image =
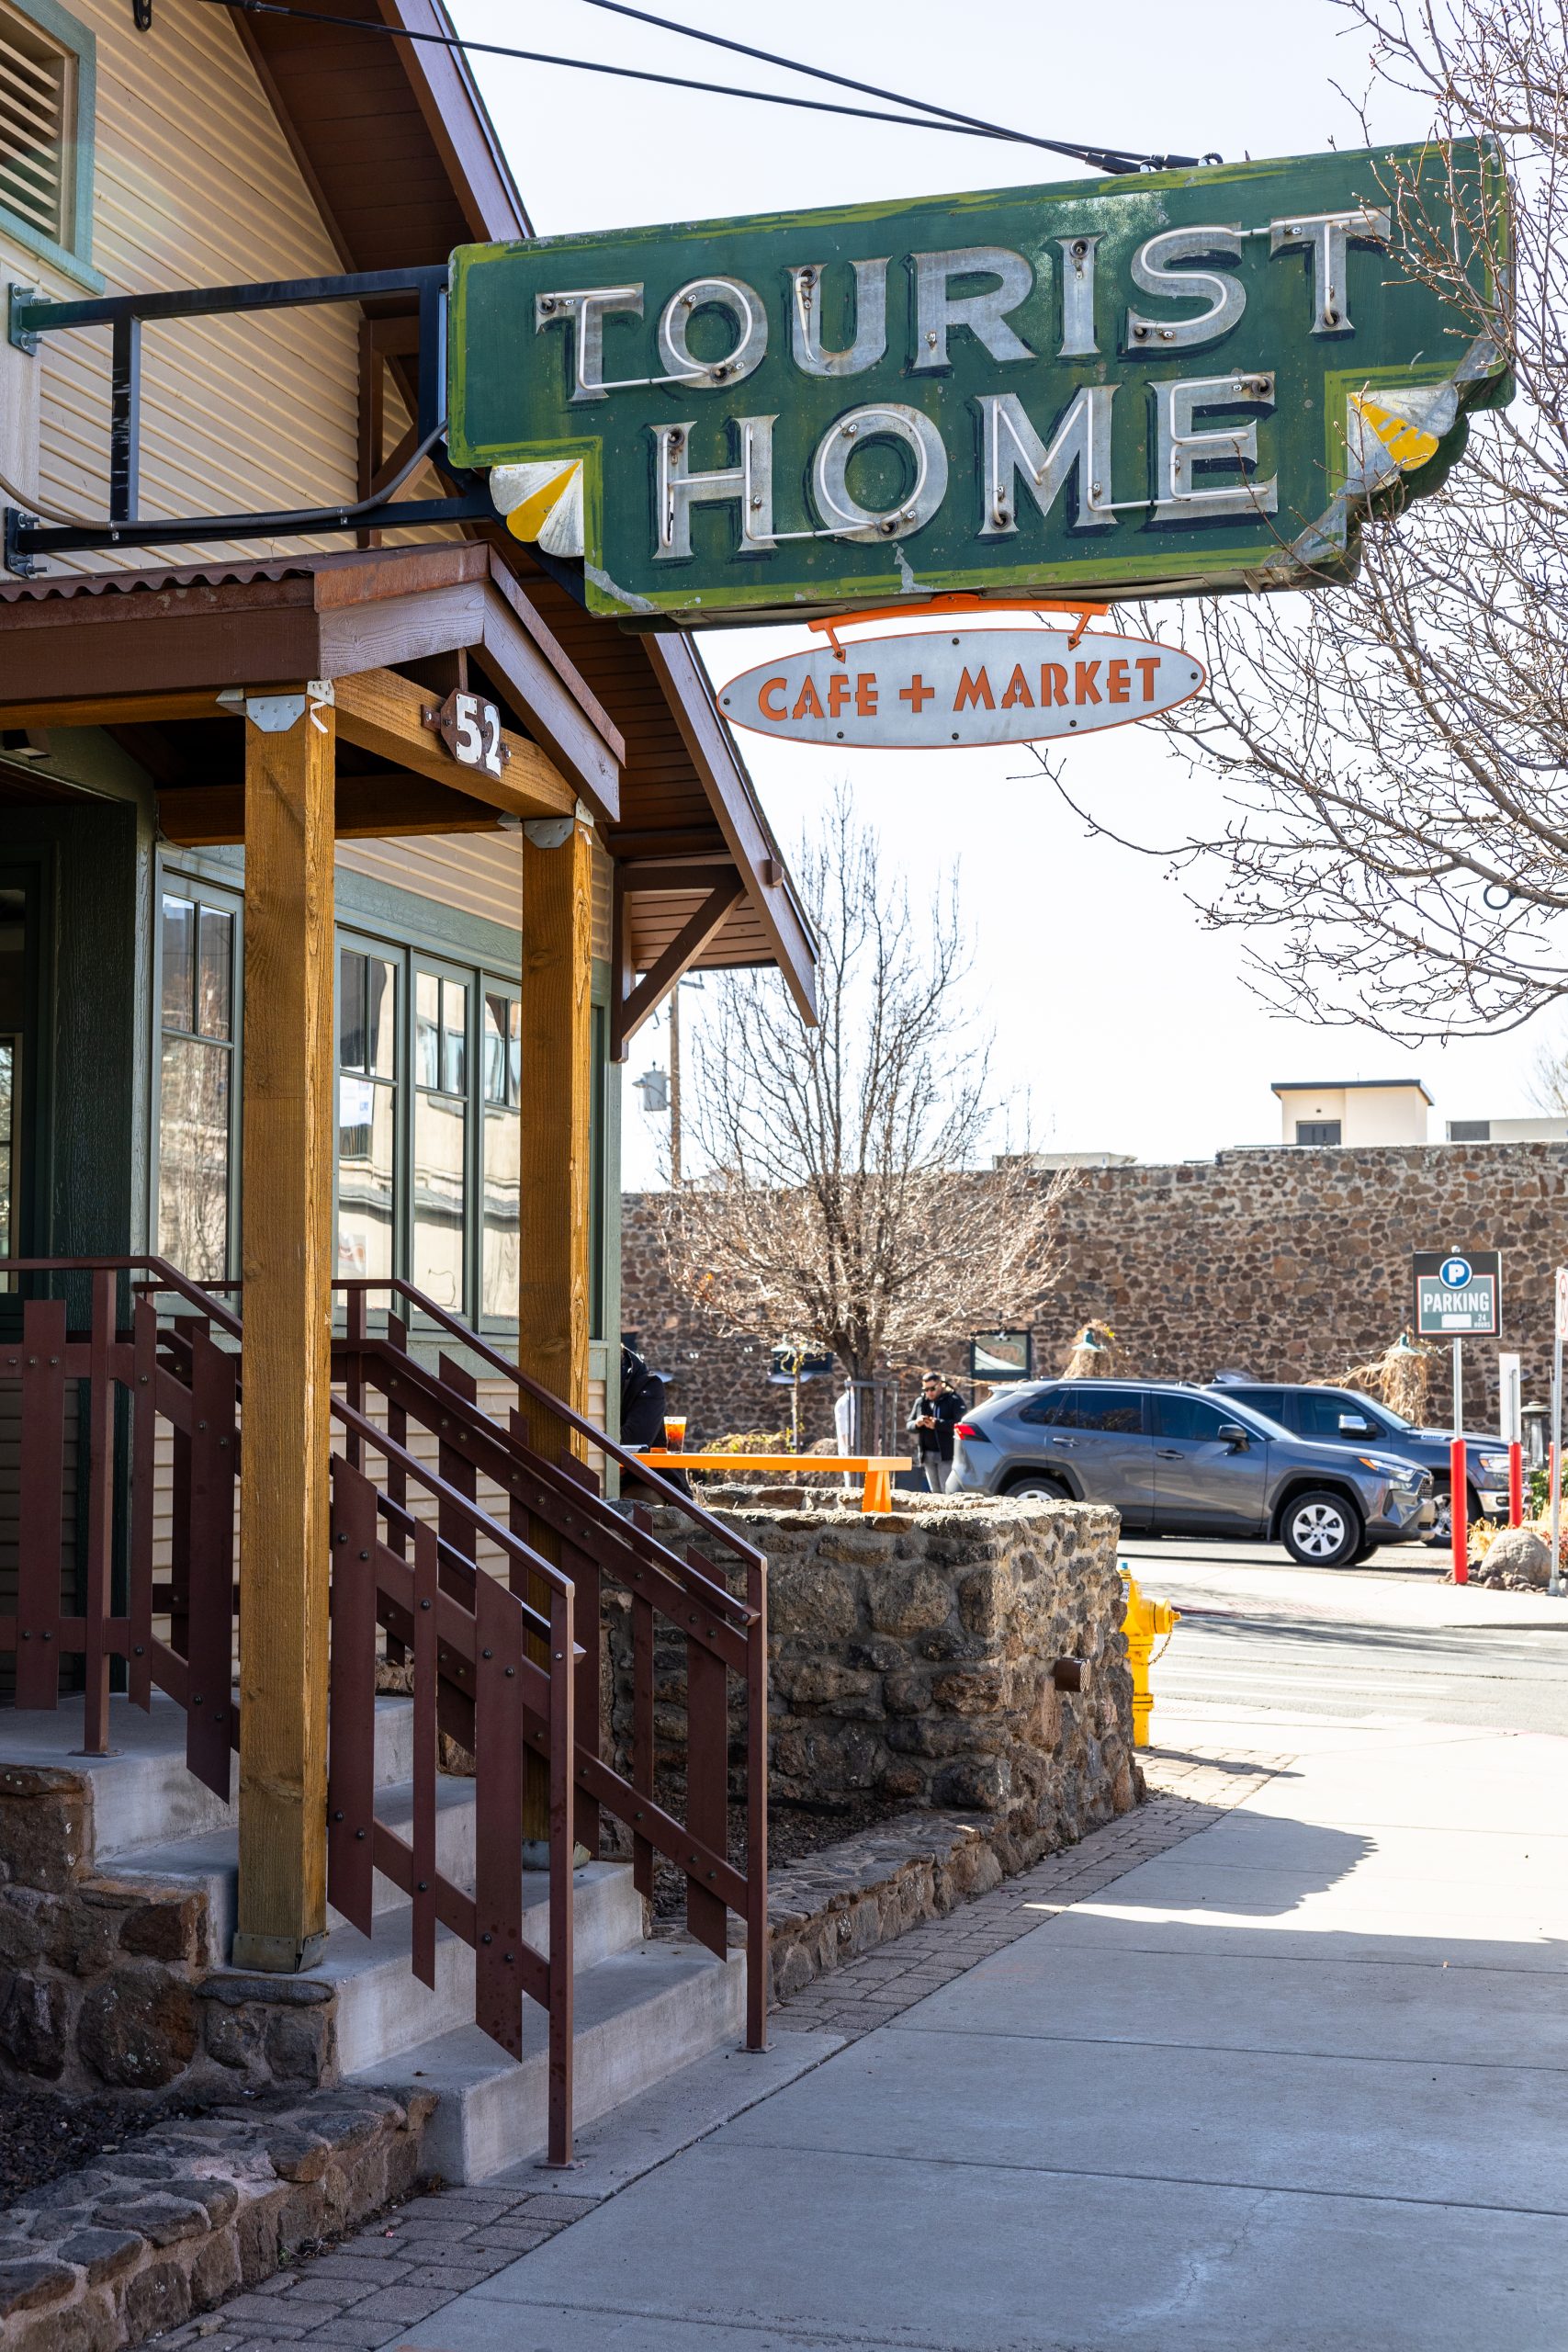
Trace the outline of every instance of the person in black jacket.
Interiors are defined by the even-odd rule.
[[[937,1372],[930,1371],[924,1375],[920,1394],[916,1399],[906,1425],[916,1436],[928,1490],[935,1493],[943,1491],[953,1468],[955,1425],[965,1408],[960,1396]]]
[[[663,1377],[650,1369],[642,1355],[623,1342],[621,1352],[621,1391],[620,1432],[622,1443],[639,1447],[662,1445],[666,1385]]]
[[[622,1444],[635,1448],[663,1447],[667,1385],[663,1376],[652,1370],[638,1352],[623,1342],[621,1352],[621,1401],[620,1433]],[[647,1499],[655,1497],[658,1489],[625,1472],[622,1484],[623,1498]],[[689,1496],[692,1487],[684,1471],[667,1469],[658,1474],[667,1482]]]

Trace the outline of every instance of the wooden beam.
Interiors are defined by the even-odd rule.
[[[621,1058],[615,1046],[624,1047],[714,938],[746,888],[741,875],[734,872],[711,890],[706,899],[616,1009],[619,1018],[613,1014],[613,1056]]]
[[[712,683],[693,645],[677,631],[649,632],[640,638],[651,670],[659,681],[738,867],[747,876],[750,894],[764,933],[773,944],[777,963],[806,1023],[816,1026],[816,944],[808,921],[793,890],[731,731],[718,711]]]
[[[620,815],[621,772],[626,756],[624,738],[579,673],[567,652],[533,611],[500,561],[493,561],[491,587],[485,600],[482,639],[474,650],[529,729],[574,783],[601,822],[614,823]]]
[[[437,701],[431,689],[389,670],[374,670],[337,679],[334,687],[339,735],[388,761],[522,819],[575,814],[577,792],[537,745],[508,729],[502,739],[512,755],[500,780],[457,763],[435,731],[424,726],[422,714]]]
[[[730,851],[721,828],[716,825],[671,830],[600,828],[601,836],[609,854],[619,863],[642,859],[663,861],[682,857],[711,857],[717,860],[729,860]]]
[[[232,714],[218,701],[215,688],[162,694],[131,693],[0,704],[0,729],[126,727],[197,718],[210,719]]]
[[[735,872],[733,862],[727,859],[711,859],[688,865],[656,861],[622,861],[617,864],[616,877],[623,892],[629,895],[690,893],[716,888]]]
[[[498,811],[460,793],[398,771],[383,775],[339,775],[336,782],[334,830],[337,839],[379,838],[495,831],[501,820]],[[171,842],[186,847],[239,843],[244,840],[244,786],[218,785],[197,787],[179,786],[158,792],[159,828]]]
[[[521,1179],[518,1363],[535,1381],[581,1416],[587,1408],[590,1327],[589,1264],[592,973],[592,844],[588,828],[575,822],[566,842],[547,848],[525,835],[521,993]],[[578,1439],[561,1418],[536,1406],[525,1414],[529,1442],[548,1462],[581,1451]],[[543,1839],[548,1829],[548,1778],[539,1758],[532,1758],[525,1792],[525,1837]],[[560,1559],[557,1532],[536,1519],[526,1539],[548,1559]],[[536,1607],[548,1605],[541,1589],[529,1595]]]
[[[246,978],[243,1018],[243,1277],[239,1875],[234,1966],[288,1973],[315,1964],[324,1940],[329,1542],[330,1339],[333,1120],[333,718],[331,707],[310,707],[286,732],[265,733],[246,722]]]

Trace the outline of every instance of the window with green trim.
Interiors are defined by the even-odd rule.
[[[168,876],[161,891],[158,962],[160,1035],[157,1076],[158,1102],[157,1250],[194,1281],[220,1282],[229,1275],[235,1255],[236,1222],[240,912],[238,900]]]
[[[94,35],[52,0],[0,0],[0,229],[43,257],[67,264],[81,276],[91,256],[92,168],[96,72]]]
[[[436,1305],[491,1330],[516,1329],[519,1263],[521,1030],[518,986],[482,970],[344,932],[338,943],[338,1053],[337,1260],[341,1277],[402,1274]]]

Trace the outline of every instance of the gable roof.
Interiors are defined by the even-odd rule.
[[[290,17],[254,16],[237,8],[233,19],[347,271],[442,263],[459,243],[529,236],[532,228],[465,54],[459,51]],[[330,13],[422,31],[450,33],[454,27],[437,0],[333,0]]]

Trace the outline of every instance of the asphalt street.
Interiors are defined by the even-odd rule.
[[[1454,1587],[1446,1580],[1447,1556],[1417,1545],[1392,1547],[1356,1571],[1300,1568],[1280,1546],[1168,1540],[1127,1540],[1121,1554],[1148,1595],[1174,1602],[1182,1620],[1153,1670],[1156,1743],[1161,1705],[1201,1719],[1206,1713],[1272,1723],[1326,1718],[1376,1724],[1416,1719],[1472,1727],[1568,1735],[1568,1599]]]

